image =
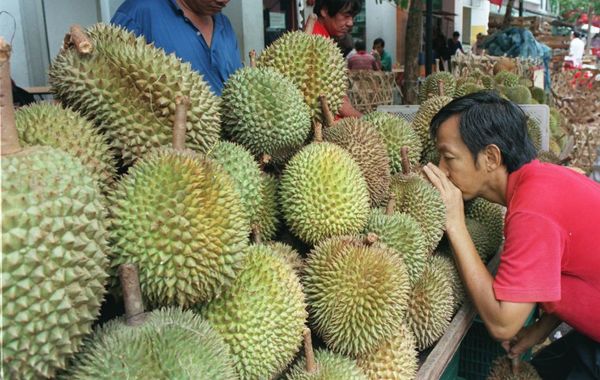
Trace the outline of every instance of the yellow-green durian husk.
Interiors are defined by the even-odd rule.
[[[77,158],[55,148],[35,146],[26,148],[15,154],[2,156],[1,165],[2,219],[2,316],[0,323],[2,334],[2,371],[6,378],[52,378],[58,369],[64,368],[71,356],[80,349],[84,337],[92,331],[92,324],[97,317],[104,297],[108,266],[107,225],[104,199],[99,190],[97,180]]]

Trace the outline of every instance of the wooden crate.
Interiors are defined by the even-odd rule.
[[[390,72],[363,70],[350,70],[348,75],[349,79],[349,86],[348,95],[351,103],[359,112],[366,113],[376,110],[377,106],[384,105],[391,105],[393,102],[394,92],[396,89],[395,73]]]

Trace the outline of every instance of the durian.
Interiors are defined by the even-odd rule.
[[[457,85],[455,77],[449,71],[438,71],[438,72],[428,75],[420,86],[419,95],[419,100],[421,104],[433,96],[443,96],[454,97],[456,91]]]
[[[513,87],[519,85],[519,76],[511,72],[507,71],[501,71],[494,75],[494,80],[496,84],[507,87]]]
[[[429,99],[420,105],[419,109],[414,118],[411,124],[412,129],[416,132],[421,141],[422,148],[421,155],[421,162],[425,164],[429,162],[437,163],[439,160],[439,154],[430,135],[430,123],[434,116],[447,104],[452,101],[452,97],[442,96],[436,96]]]
[[[536,151],[540,151],[542,146],[542,133],[539,121],[536,119],[528,116],[527,121],[527,129],[528,135],[532,142],[536,150]]]
[[[487,378],[487,380],[541,380],[541,378],[533,366],[527,362],[520,362],[518,372],[513,373],[511,361],[508,357],[504,356],[496,359],[492,364],[490,373]]]
[[[520,85],[509,87],[503,87],[502,91],[507,98],[515,103],[520,104],[532,104],[532,96],[530,91],[527,87]]]
[[[475,199],[465,202],[465,216],[476,220],[482,224],[487,229],[489,251],[492,256],[500,249],[504,236],[504,209],[501,205],[490,202],[482,198],[475,198]]]

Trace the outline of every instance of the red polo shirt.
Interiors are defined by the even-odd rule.
[[[319,35],[330,38],[330,35],[329,33],[323,24],[318,20],[317,20],[314,25],[313,32],[311,33],[315,35]]]
[[[506,195],[507,211],[505,222],[505,244],[493,287],[497,299],[512,302],[538,302],[546,312],[554,314],[580,332],[600,342],[600,185],[584,176],[566,168],[534,160],[509,175]]]

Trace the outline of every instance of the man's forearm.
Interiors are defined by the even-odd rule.
[[[339,111],[339,114],[343,117],[355,117],[359,118],[362,117],[362,113],[355,109],[350,102],[349,98],[346,95],[343,100],[342,105]]]
[[[496,299],[493,288],[493,278],[480,258],[464,223],[460,223],[447,231],[448,236],[455,253],[455,259],[459,273],[467,291],[472,300],[474,305],[492,336],[499,340],[508,340],[519,331],[534,305],[533,303],[526,303],[520,304],[503,302]]]

